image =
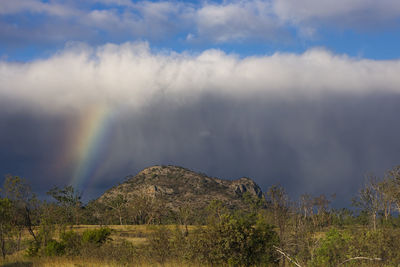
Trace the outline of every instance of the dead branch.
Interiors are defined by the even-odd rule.
[[[355,258],[351,258],[344,261],[337,266],[339,266],[345,264],[347,262],[354,260],[366,260],[375,261],[379,261],[383,260],[380,258],[376,258],[362,257],[353,257]]]
[[[290,255],[289,255],[283,251],[283,250],[276,246],[273,246],[277,252],[281,254],[291,262],[297,266],[298,267],[303,267],[300,264],[290,257]]]

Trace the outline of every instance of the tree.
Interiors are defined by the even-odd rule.
[[[396,189],[395,184],[393,180],[386,176],[385,176],[383,181],[378,182],[377,187],[377,191],[378,189],[380,196],[381,194],[382,207],[385,220],[386,222],[391,214],[391,213],[393,205],[395,202],[395,192],[394,190]]]
[[[279,231],[278,233],[279,237],[280,246],[279,250],[288,250],[287,243],[287,228],[289,223],[290,215],[290,205],[288,196],[283,187],[275,185],[269,188],[267,192],[267,202],[268,200],[267,208],[272,211],[274,224],[278,227]],[[282,258],[282,265],[285,266],[286,258]]]
[[[300,201],[301,211],[303,214],[304,219],[311,218],[313,215],[313,209],[314,201],[310,194],[304,194],[302,196],[301,194]]]
[[[82,208],[81,194],[77,191],[71,186],[66,186],[63,188],[54,187],[46,193],[52,197],[56,200],[58,205],[62,210],[60,221],[62,225],[71,224],[71,228],[73,224],[79,224],[80,213]]]
[[[151,196],[144,194],[135,194],[130,196],[127,205],[128,216],[130,221],[134,224],[161,224],[161,221],[168,211],[168,209],[162,196]]]
[[[387,180],[389,184],[390,185],[386,186],[386,191],[387,193],[390,197],[391,201],[395,204],[398,211],[400,214],[400,165],[386,172],[385,176],[385,180]]]
[[[31,192],[31,188],[25,179],[17,176],[7,175],[4,182],[3,187],[2,193],[10,202],[12,206],[12,222],[18,233],[18,237],[17,248],[19,251],[20,245],[21,235],[24,228],[27,228],[29,232],[37,243],[38,241],[33,229],[33,219],[38,216],[34,216],[38,209],[38,201],[35,194]]]
[[[371,218],[373,229],[376,230],[377,223],[377,218],[378,212],[382,210],[383,200],[383,195],[379,185],[379,181],[377,177],[372,175],[368,175],[365,183],[363,188],[359,191],[358,199],[353,200],[353,204],[361,208],[369,214]]]
[[[125,195],[121,194],[116,194],[118,195],[109,196],[105,196],[102,202],[103,202],[105,206],[111,209],[117,216],[119,220],[120,225],[124,224],[123,223],[123,217],[126,212],[127,204],[128,202],[126,194]]]
[[[189,221],[192,215],[192,211],[193,212],[191,207],[190,204],[186,203],[183,204],[183,205],[178,208],[178,220],[180,224],[180,225],[184,226],[185,230],[184,232],[184,236],[187,236],[188,234],[188,227]]]
[[[323,226],[326,224],[327,224],[329,218],[328,207],[331,201],[323,194],[322,194],[319,196],[314,198],[313,203],[317,210],[317,212],[316,216],[313,216],[315,226]]]
[[[272,211],[274,220],[274,224],[279,228],[279,237],[282,243],[283,238],[284,240],[284,235],[289,217],[290,213],[289,199],[283,187],[275,185],[269,188],[267,194],[269,203],[268,208]]]
[[[6,246],[7,239],[9,239],[12,232],[12,205],[11,201],[7,198],[0,198],[0,247],[2,254],[3,259],[5,259],[7,253]]]

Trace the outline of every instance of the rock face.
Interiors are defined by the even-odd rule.
[[[232,181],[209,177],[203,174],[197,173],[181,167],[173,166],[152,166],[141,171],[135,176],[128,176],[125,182],[108,190],[99,200],[105,197],[112,197],[113,195],[122,194],[128,197],[139,194],[163,199],[168,207],[176,211],[181,205],[189,205],[195,208],[204,208],[213,200],[219,200],[226,204],[229,208],[245,208],[246,204],[244,202],[243,196],[245,193],[258,198],[264,198],[263,194],[260,188],[255,182],[248,178],[242,178]]]

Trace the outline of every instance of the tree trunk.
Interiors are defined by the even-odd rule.
[[[119,214],[119,218],[120,224],[122,227],[122,216],[120,211],[118,212]]]
[[[3,235],[0,236],[1,240],[1,248],[3,260],[5,260],[6,255],[5,246],[5,239]]]
[[[18,237],[17,246],[17,251],[21,250],[20,249],[20,245],[21,241],[22,231],[24,229],[19,229]]]
[[[376,229],[376,212],[374,212],[373,215],[373,228],[375,232]]]
[[[32,228],[32,224],[30,216],[30,211],[28,207],[25,207],[25,218],[26,226],[29,232],[32,236],[37,244],[38,243],[39,243],[37,238]]]

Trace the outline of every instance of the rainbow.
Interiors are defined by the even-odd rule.
[[[111,133],[111,123],[113,115],[110,108],[105,105],[95,105],[85,110],[79,124],[78,130],[77,130],[72,139],[71,146],[69,147],[70,155],[74,162],[74,171],[70,183],[74,188],[81,191],[85,189],[96,174],[100,167],[103,157],[104,159],[105,148]]]

